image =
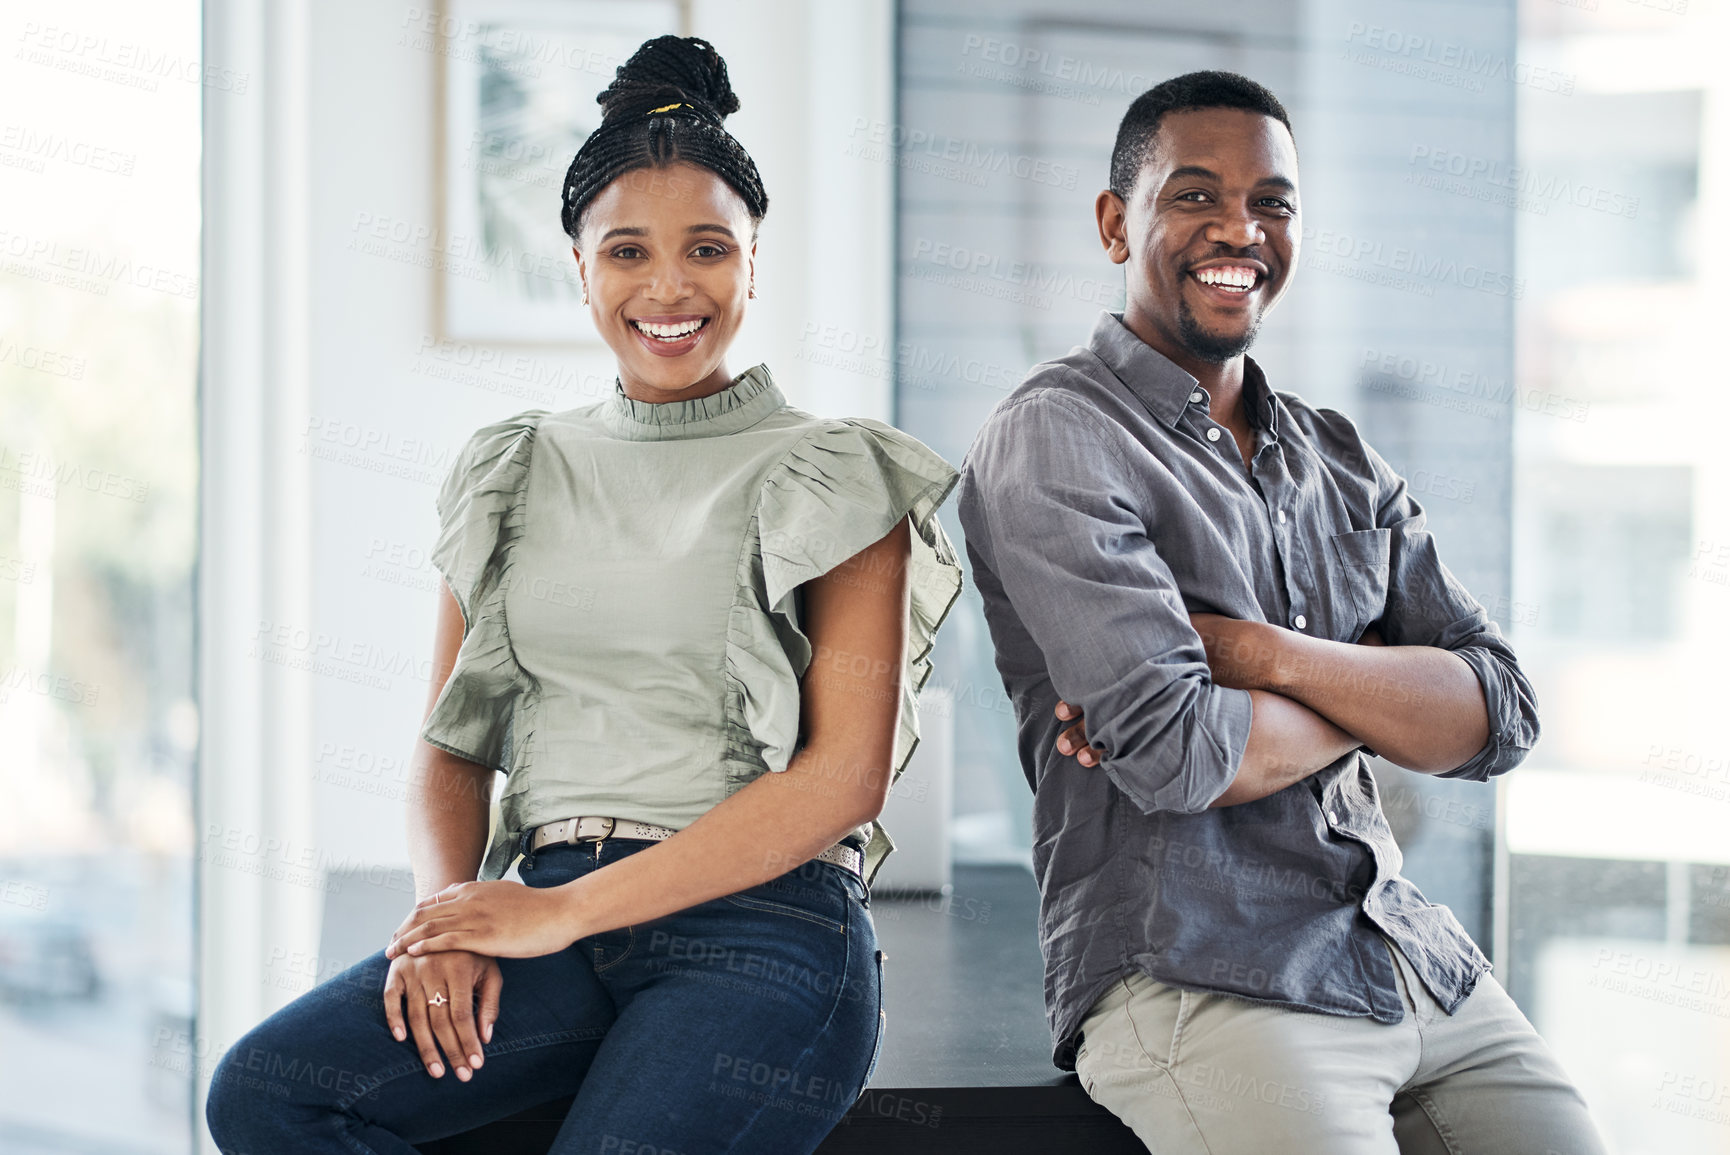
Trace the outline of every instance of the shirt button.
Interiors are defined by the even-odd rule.
[[[1211,442],[1217,442],[1220,438],[1221,434],[1219,428],[1209,428],[1206,432],[1207,439]]]
[[[1284,524],[1287,520],[1287,516],[1284,510],[1279,510],[1277,513],[1277,519],[1280,524]]]
[[[1198,391],[1191,393],[1189,399],[1191,403],[1200,403],[1203,399],[1203,394]]]
[[[1304,615],[1299,614],[1294,617],[1293,621],[1294,627],[1300,630],[1306,628],[1307,620]]]

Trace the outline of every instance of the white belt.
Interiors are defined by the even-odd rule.
[[[664,840],[679,832],[674,829],[627,819],[599,816],[580,816],[551,822],[532,828],[530,832],[531,852],[552,844],[572,844],[592,840],[600,843],[608,837],[657,841]],[[845,843],[838,843],[815,856],[816,860],[838,865],[862,877],[863,856],[860,850]]]

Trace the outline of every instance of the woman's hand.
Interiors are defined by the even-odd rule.
[[[384,994],[385,1016],[397,1040],[406,1042],[405,1015],[426,1070],[437,1079],[445,1073],[439,1048],[452,1064],[459,1079],[466,1082],[483,1063],[482,1040],[490,1042],[499,1007],[502,975],[496,959],[467,951],[444,951],[423,957],[397,955],[388,970]],[[478,1023],[474,1005],[476,991],[480,1000]],[[435,995],[442,996],[434,1006]]]
[[[555,953],[571,945],[580,936],[564,887],[537,889],[515,882],[499,880],[459,882],[418,903],[394,934],[385,952],[388,958],[455,950],[472,951],[494,957],[526,958]]]

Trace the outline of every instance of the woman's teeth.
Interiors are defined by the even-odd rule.
[[[669,324],[660,324],[638,320],[631,322],[638,330],[658,340],[675,341],[689,336],[704,326],[708,322],[705,318],[692,321]]]
[[[1216,267],[1196,270],[1192,273],[1199,281],[1210,286],[1233,292],[1246,292],[1254,287],[1257,275],[1255,270],[1247,267]]]

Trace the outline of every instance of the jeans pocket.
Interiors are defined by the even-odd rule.
[[[1196,997],[1193,993],[1168,986],[1138,973],[1124,980],[1131,993],[1125,1012],[1135,1045],[1149,1065],[1167,1072],[1175,1065],[1182,1032]]]
[[[845,934],[846,898],[838,883],[828,883],[820,877],[808,881],[797,879],[795,872],[764,884],[724,896],[724,901],[740,909],[804,920],[840,934]]]

